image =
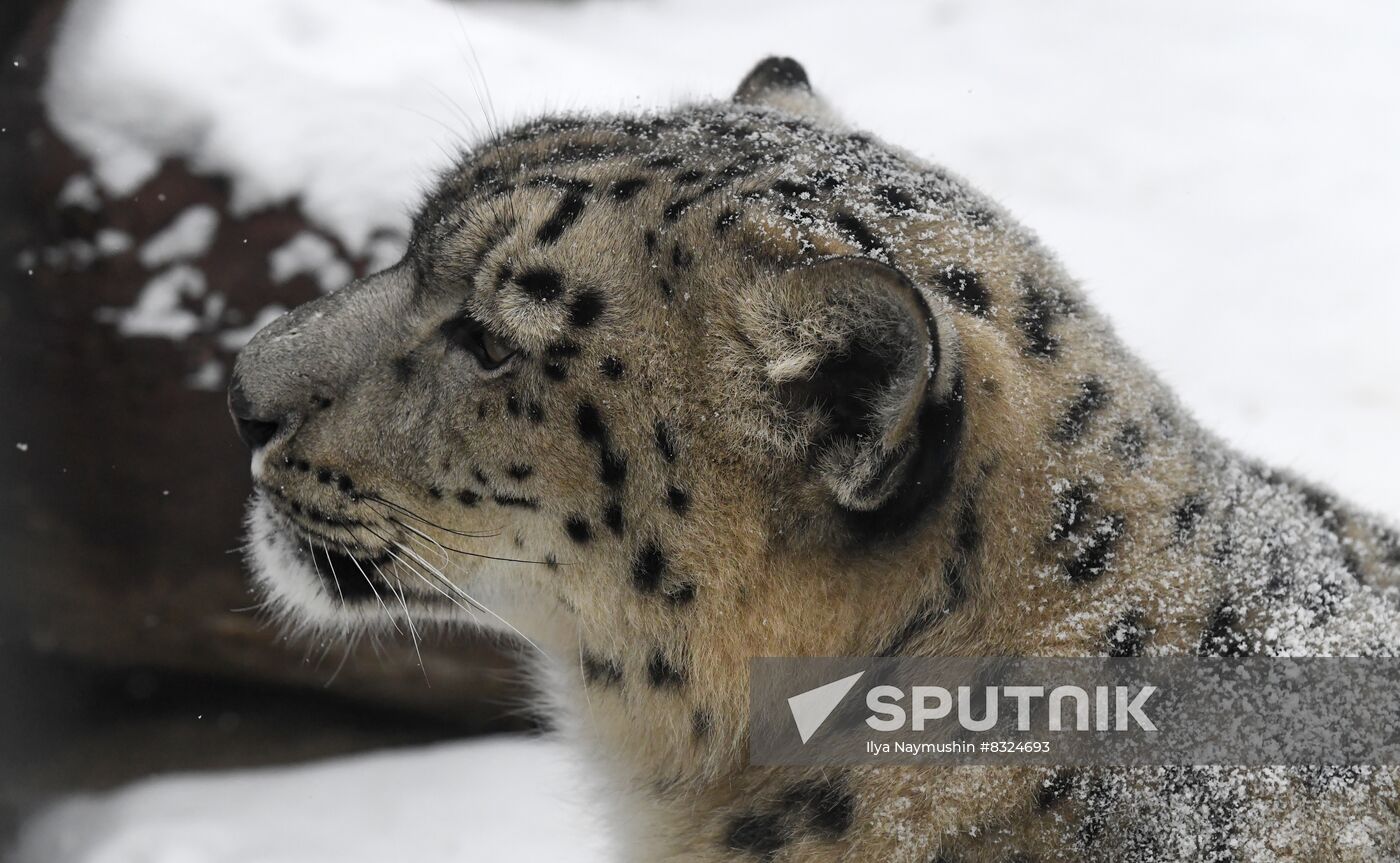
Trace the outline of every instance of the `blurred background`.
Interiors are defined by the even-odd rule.
[[[606,854],[573,754],[561,743],[509,735],[549,725],[529,711],[511,651],[465,634],[440,635],[424,647],[421,667],[410,645],[389,640],[355,649],[286,637],[256,615],[237,554],[248,461],[225,416],[225,377],[238,347],[276,313],[397,260],[415,202],[432,176],[477,137],[542,111],[638,110],[727,94],[757,58],[776,53],[798,57],[819,89],[849,121],[968,177],[1032,227],[1193,409],[1234,442],[1392,516],[1400,515],[1400,363],[1395,245],[1400,234],[1400,7],[1394,4],[1184,0],[1166,7],[1099,0],[881,3],[624,0],[454,2],[432,0],[9,0],[0,6],[0,724],[0,844],[25,861],[289,861],[415,859],[595,860]]]

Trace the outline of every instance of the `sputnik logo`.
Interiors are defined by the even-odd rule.
[[[802,743],[807,743],[865,673],[863,671],[790,697],[788,703]]]

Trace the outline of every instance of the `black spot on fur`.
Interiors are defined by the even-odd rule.
[[[876,195],[896,212],[901,214],[915,212],[918,208],[913,198],[905,191],[891,185],[879,185],[874,190]]]
[[[1035,801],[1036,808],[1041,811],[1046,811],[1068,798],[1074,789],[1075,775],[1071,770],[1064,768],[1058,768],[1045,777],[1038,786]]]
[[[507,495],[498,494],[493,496],[493,501],[500,506],[533,510],[538,509],[538,500]]]
[[[771,859],[788,841],[787,831],[780,813],[753,812],[739,816],[731,823],[725,839],[726,846],[729,850],[746,853],[765,859]]]
[[[1071,400],[1054,433],[1054,438],[1061,443],[1072,443],[1081,436],[1091,418],[1108,404],[1109,396],[1107,387],[1099,378],[1091,377],[1083,380],[1079,385],[1079,391]]]
[[[553,362],[546,362],[542,368],[546,376],[553,381],[560,382],[567,379],[567,369],[561,364]]]
[[[1241,622],[1238,613],[1229,599],[1221,602],[1213,613],[1209,623],[1202,635],[1197,651],[1200,656],[1225,657],[1248,657],[1254,652],[1246,635],[1237,629]]]
[[[1343,565],[1347,571],[1356,581],[1364,583],[1366,579],[1365,569],[1357,553],[1339,536],[1339,541],[1342,542],[1341,551]]]
[[[521,414],[521,403],[518,395],[513,392],[509,392],[506,397],[505,402],[506,409],[509,415],[513,417],[519,417]]]
[[[659,689],[674,689],[682,687],[686,682],[686,675],[684,670],[672,664],[660,650],[654,652],[648,664],[648,679],[652,687]]]
[[[991,308],[990,297],[980,277],[977,273],[958,265],[950,265],[939,272],[936,276],[939,288],[957,305],[965,311],[985,318],[990,314]]]
[[[672,156],[660,156],[649,159],[645,163],[646,167],[661,169],[673,169],[679,167],[681,163],[679,158]]]
[[[619,684],[623,677],[623,671],[619,664],[612,660],[599,657],[585,650],[581,657],[581,663],[582,671],[585,682],[596,685],[609,686]]]
[[[699,169],[689,169],[675,176],[675,182],[682,185],[696,182],[705,177],[707,172]]]
[[[1173,520],[1176,540],[1184,544],[1193,536],[1200,521],[1206,512],[1208,507],[1206,500],[1201,495],[1190,495],[1181,502],[1173,511]]]
[[[530,401],[526,408],[526,415],[531,422],[538,425],[543,423],[545,416],[542,406],[538,402]]]
[[[834,784],[826,782],[811,782],[793,786],[783,796],[783,806],[799,820],[805,828],[825,839],[835,839],[846,833],[854,822],[855,812],[855,799],[850,793]]]
[[[529,477],[533,474],[533,466],[521,463],[514,463],[509,466],[506,472],[508,476],[518,481],[523,480]]]
[[[541,225],[536,234],[536,240],[540,243],[546,245],[552,244],[557,241],[566,229],[576,222],[581,215],[585,207],[585,200],[581,194],[571,192],[563,198],[553,213],[545,223]]]
[[[606,377],[613,380],[618,380],[623,376],[625,369],[624,365],[621,360],[614,356],[606,356],[599,362],[599,368],[602,374]]]
[[[614,201],[625,202],[630,200],[639,192],[648,185],[648,179],[640,177],[620,179],[613,183],[608,190],[608,194]]]
[[[1126,613],[1112,624],[1106,632],[1104,640],[1104,651],[1109,657],[1116,658],[1138,657],[1143,654],[1150,632],[1145,626],[1143,613],[1137,609]]]
[[[883,250],[883,245],[860,219],[848,212],[840,211],[833,215],[833,222],[836,228],[858,245],[862,251],[868,253]]]
[[[1024,306],[1017,323],[1026,339],[1026,353],[1032,356],[1049,358],[1057,354],[1060,347],[1060,338],[1049,330],[1063,308],[1058,297],[1042,289],[1030,281],[1028,277],[1023,277]]]
[[[1070,580],[1075,583],[1087,583],[1095,580],[1105,573],[1112,560],[1116,543],[1123,533],[1125,525],[1123,517],[1115,514],[1107,516],[1096,525],[1092,533],[1076,555],[1064,562],[1064,569]]]
[[[667,601],[674,607],[681,607],[689,604],[696,598],[697,588],[693,583],[685,582],[666,589],[663,593]]]
[[[461,505],[469,507],[474,506],[481,500],[481,496],[477,493],[467,489],[463,489],[456,494],[456,499]]]
[[[443,493],[441,489],[435,486],[431,486],[427,488],[427,492],[430,497],[435,500],[441,500],[443,496]]]
[[[1341,523],[1336,507],[1337,503],[1335,498],[1327,492],[1315,486],[1299,482],[1292,484],[1297,492],[1302,495],[1304,503],[1310,512],[1316,516],[1328,530],[1336,531]]]
[[[635,588],[644,593],[654,593],[659,589],[666,567],[666,557],[664,551],[654,543],[649,542],[639,550],[634,558],[632,566],[632,580]]]
[[[489,485],[490,481],[484,471],[479,468],[474,468],[472,471],[472,475],[477,482],[483,485]]]
[[[556,298],[562,290],[562,279],[557,271],[546,268],[534,268],[521,273],[515,277],[514,282],[528,295],[541,302],[547,302]]]
[[[1145,434],[1141,426],[1135,423],[1130,422],[1124,424],[1115,438],[1113,443],[1114,449],[1118,456],[1131,466],[1139,466],[1142,462],[1146,446]]]
[[[1049,541],[1056,542],[1066,539],[1085,523],[1089,505],[1093,499],[1093,493],[1089,485],[1082,482],[1064,489],[1057,493],[1054,499],[1055,519],[1048,534]]]
[[[971,503],[966,503],[960,510],[955,552],[953,556],[944,562],[942,577],[947,596],[943,611],[945,615],[958,607],[966,597],[967,588],[964,576],[964,569],[974,562],[981,538],[980,524],[975,506]]]
[[[809,183],[786,180],[778,180],[773,183],[771,187],[774,192],[785,197],[808,198],[815,198],[818,191],[816,187]]]
[[[674,486],[670,486],[667,491],[667,502],[669,507],[675,512],[680,515],[684,515],[688,511],[690,504],[690,496],[684,489]]]
[[[597,408],[592,403],[584,402],[579,405],[576,412],[576,423],[579,434],[585,441],[602,444],[608,440],[608,431]]]
[[[624,509],[620,501],[613,499],[606,504],[603,514],[603,522],[615,536],[621,537],[625,529]]]
[[[627,476],[627,461],[626,456],[605,445],[600,454],[600,470],[599,475],[602,482],[608,486],[615,488],[624,484]]]
[[[579,293],[569,305],[569,324],[578,328],[585,328],[591,326],[603,312],[605,305],[601,297],[597,293],[590,291],[585,291]]]
[[[677,452],[673,434],[667,425],[662,421],[658,420],[655,424],[654,430],[656,446],[666,462],[672,463],[676,460]]]
[[[416,372],[417,366],[415,358],[410,354],[406,354],[397,357],[392,361],[393,370],[396,380],[400,383],[407,383],[412,380]]]
[[[655,231],[649,230],[644,233],[644,247],[648,253],[654,253],[657,246],[657,235]]]
[[[1383,530],[1380,540],[1381,549],[1384,561],[1390,566],[1400,566],[1400,533],[1387,528]]]
[[[957,552],[965,558],[971,558],[977,551],[981,541],[981,530],[977,507],[974,501],[967,501],[959,508],[958,528],[955,538]]]
[[[709,737],[713,729],[714,722],[713,717],[708,711],[702,710],[697,710],[692,713],[691,722],[692,737],[697,740],[702,740]]]
[[[697,200],[697,196],[688,196],[676,200],[669,204],[663,212],[663,220],[668,223],[677,221],[692,204]]]
[[[671,258],[673,266],[682,270],[687,269],[693,264],[693,254],[682,247],[680,243],[676,243],[673,245]]]
[[[664,298],[669,301],[674,298],[674,290],[668,279],[662,276],[658,281],[658,285]]]
[[[714,230],[716,234],[722,234],[741,221],[741,215],[738,211],[731,209],[726,209],[717,216],[714,223]]]
[[[575,514],[568,517],[565,522],[565,530],[571,540],[578,544],[586,544],[592,539],[591,527],[587,519],[580,515]]]

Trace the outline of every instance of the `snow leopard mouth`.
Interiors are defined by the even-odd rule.
[[[375,528],[363,521],[345,516],[336,516],[280,496],[273,495],[262,489],[259,499],[272,516],[277,535],[267,535],[263,542],[283,542],[292,558],[301,564],[301,572],[310,572],[325,594],[344,604],[374,602],[386,596],[397,596],[403,583],[391,573],[396,561],[387,543],[374,547],[367,545],[362,535],[378,533]]]
[[[461,618],[463,601],[453,602],[455,589],[434,563],[407,549],[405,538],[396,538],[391,527],[360,522],[330,525],[324,520],[313,521],[303,505],[300,514],[259,489],[252,498],[247,516],[248,538],[246,553],[256,590],[263,597],[265,609],[294,628],[344,636],[359,630],[392,630],[416,634],[420,621],[449,621]]]

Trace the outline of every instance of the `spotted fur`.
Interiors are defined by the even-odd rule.
[[[1393,773],[1353,780],[1203,769],[1059,772],[1019,769],[767,771],[747,765],[745,730],[747,660],[787,655],[1207,655],[1396,653],[1397,533],[1329,493],[1248,461],[1198,427],[1159,380],[1129,354],[1050,254],[1006,213],[955,176],[840,124],[792,60],[767,59],[744,80],[734,100],[635,117],[543,117],[479,143],[446,173],[421,207],[404,262],[292,312],[260,333],[240,357],[230,401],[255,455],[251,568],[271,604],[305,625],[337,632],[410,616],[518,629],[549,656],[538,672],[573,734],[598,756],[630,861],[856,861],[1394,859],[1398,838]]]

